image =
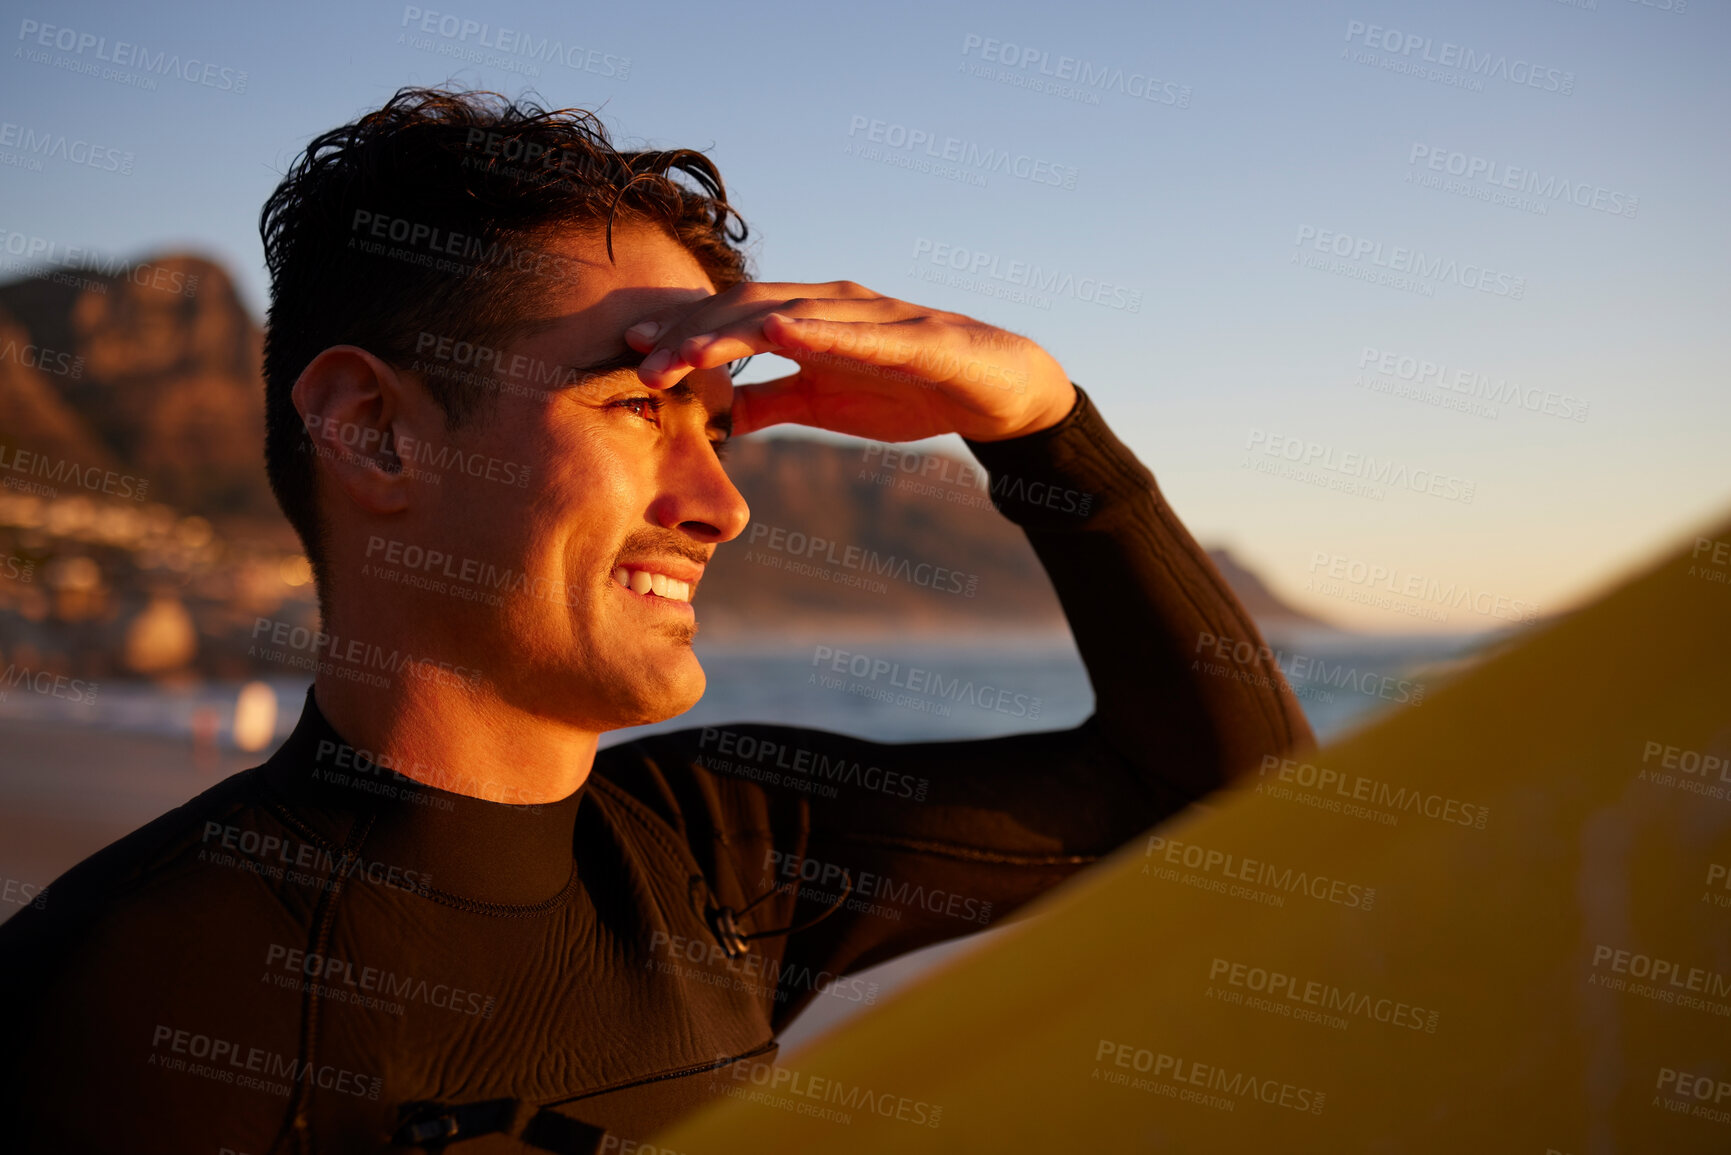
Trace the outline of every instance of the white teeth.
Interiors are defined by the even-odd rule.
[[[692,594],[692,583],[673,578],[668,575],[649,571],[633,571],[626,567],[617,567],[612,574],[613,580],[621,586],[643,595],[653,594],[666,599],[689,602]]]

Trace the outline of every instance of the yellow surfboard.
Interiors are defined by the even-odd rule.
[[[1007,934],[777,1067],[732,1072],[723,1099],[656,1139],[656,1145],[689,1155],[836,1152],[1557,1152],[1731,1152],[1731,523],[1582,610],[1539,630],[1373,728],[1298,760],[1266,760],[1237,788],[1149,835],[1043,899]]]

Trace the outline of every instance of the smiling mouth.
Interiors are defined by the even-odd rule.
[[[640,595],[686,604],[692,602],[693,584],[662,573],[640,569],[631,569],[623,566],[615,569],[611,575],[615,584]]]

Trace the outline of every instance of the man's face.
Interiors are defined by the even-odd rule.
[[[517,708],[600,731],[662,720],[689,709],[701,697],[706,679],[690,647],[697,628],[693,606],[659,574],[696,589],[714,548],[744,530],[750,510],[722,469],[717,450],[729,433],[732,384],[726,369],[693,372],[672,390],[650,390],[635,375],[641,357],[626,346],[623,331],[657,308],[707,297],[715,287],[689,252],[657,228],[615,227],[613,264],[600,237],[569,236],[555,246],[569,275],[547,279],[546,326],[510,345],[502,372],[503,393],[448,439],[468,456],[468,470],[446,469],[438,485],[415,486],[425,511],[410,514],[416,541],[461,559],[441,566],[445,589],[502,595],[502,605],[434,592],[422,601],[439,658],[458,655]],[[466,563],[484,575],[476,582],[443,576]],[[499,462],[490,481],[474,454]],[[509,569],[508,590],[492,585]],[[510,482],[528,470],[526,488]]]

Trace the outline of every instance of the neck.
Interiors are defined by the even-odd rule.
[[[315,700],[329,723],[348,743],[404,776],[438,789],[495,802],[523,805],[557,802],[575,793],[585,782],[593,766],[600,734],[519,709],[500,698],[488,684],[474,686],[457,676],[428,664],[417,672],[408,667],[392,673],[389,688],[376,687],[318,672],[314,682]]]

